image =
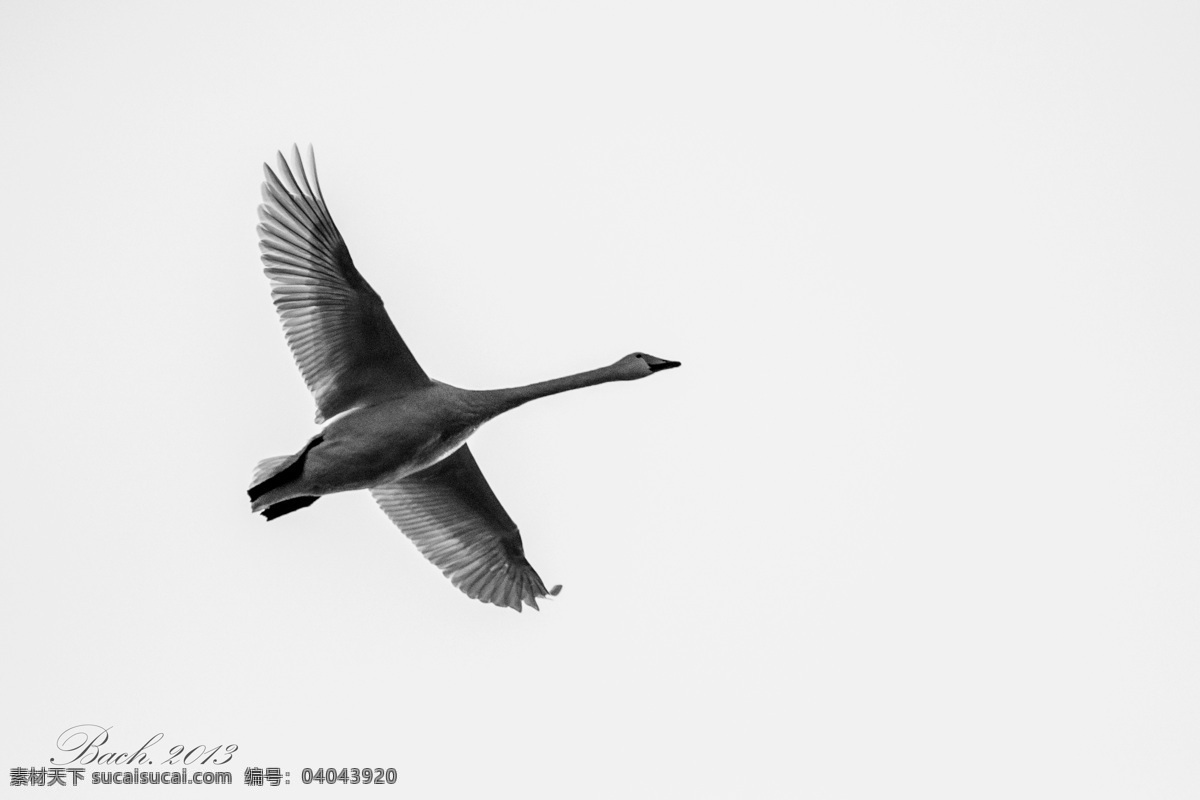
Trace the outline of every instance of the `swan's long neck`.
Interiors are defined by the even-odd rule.
[[[572,390],[628,378],[619,371],[617,364],[607,366],[563,377],[519,387],[484,391],[478,393],[488,405],[496,409],[495,414],[510,410],[532,400]]]

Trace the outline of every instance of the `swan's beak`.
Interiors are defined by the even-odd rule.
[[[656,363],[649,364],[652,373],[681,366],[681,362],[675,361],[669,361],[663,360]]]

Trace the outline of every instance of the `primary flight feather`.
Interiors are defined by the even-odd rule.
[[[280,153],[276,171],[266,165],[258,230],[263,264],[290,349],[317,406],[316,421],[327,425],[296,454],[266,459],[258,464],[249,493],[253,510],[270,520],[312,504],[322,495],[367,488],[385,513],[458,588],[472,598],[521,611],[523,603],[537,609],[537,598],[557,594],[560,586],[548,589],[526,558],[519,530],[492,492],[465,442],[483,422],[533,399],[604,382],[637,379],[680,364],[643,353],[633,353],[606,367],[522,387],[486,391],[464,390],[427,377],[385,311],[383,301],[356,269],[321,192],[311,148],[306,169],[295,147],[291,167]]]

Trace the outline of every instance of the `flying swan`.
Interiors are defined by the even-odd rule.
[[[316,423],[328,423],[296,454],[265,459],[257,465],[249,493],[253,510],[270,520],[313,504],[322,495],[367,488],[384,512],[461,591],[477,600],[521,611],[523,603],[537,609],[537,598],[556,595],[562,586],[548,589],[525,557],[519,530],[491,490],[465,442],[484,422],[531,400],[600,383],[639,379],[681,364],[639,352],[628,355],[608,366],[522,387],[482,391],[465,390],[429,378],[409,350],[386,313],[383,302],[358,271],[323,199],[310,146],[307,171],[297,148],[292,149],[294,172],[279,152],[277,173],[264,163],[263,204],[259,206],[261,256],[289,347],[317,405]]]

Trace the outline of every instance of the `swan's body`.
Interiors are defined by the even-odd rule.
[[[529,400],[604,382],[636,379],[679,364],[636,352],[606,367],[519,388],[484,391],[465,390],[429,379],[404,344],[375,293],[357,271],[324,203],[310,153],[311,183],[295,150],[296,177],[280,154],[278,176],[267,166],[259,241],[287,339],[318,406],[317,422],[330,421],[299,453],[260,461],[250,492],[253,510],[271,519],[309,505],[325,494],[369,488],[384,511],[451,580],[470,597],[520,610],[523,602],[537,608],[536,598],[556,594],[560,586],[548,591],[524,556],[519,531],[489,488],[465,442],[484,422]]]

